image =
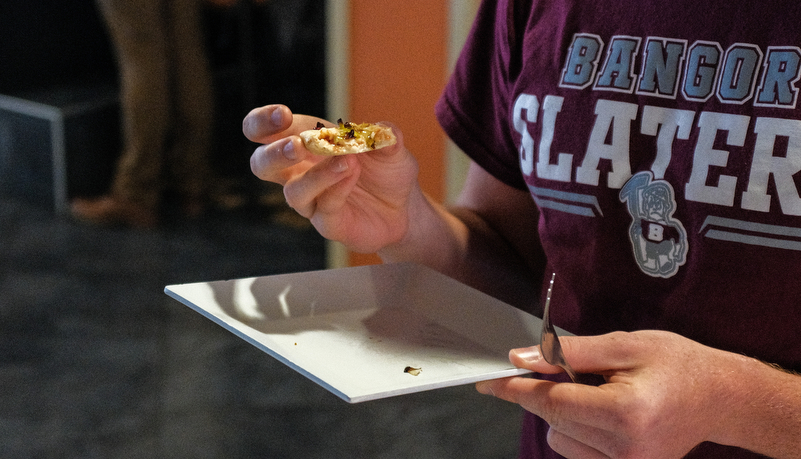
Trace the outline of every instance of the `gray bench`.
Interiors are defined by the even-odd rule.
[[[51,88],[34,92],[0,96],[0,193],[52,207],[55,213],[67,213],[71,197],[103,194],[109,185],[121,145],[118,94],[116,88],[111,84],[76,87]]]

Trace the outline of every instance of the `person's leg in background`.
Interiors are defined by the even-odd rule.
[[[169,38],[166,32],[167,1],[161,0],[97,0],[113,42],[119,67],[123,134],[123,149],[109,195],[96,199],[78,199],[73,201],[73,215],[80,219],[98,223],[118,223],[132,226],[151,227],[157,223],[160,200],[163,189],[163,168],[166,144],[172,116],[168,54]]]
[[[205,47],[201,0],[174,0],[170,2],[170,62],[172,66],[174,118],[172,142],[167,150],[168,172],[180,199],[180,203],[185,216],[196,217],[203,211],[211,185],[210,156],[213,127],[213,83],[208,56]]]

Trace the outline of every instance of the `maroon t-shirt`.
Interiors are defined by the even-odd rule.
[[[478,164],[506,184],[529,191],[541,211],[536,227],[556,278],[553,321],[576,334],[591,335],[617,330],[666,329],[714,347],[753,356],[792,369],[801,370],[801,122],[798,100],[801,66],[801,7],[789,0],[767,4],[750,0],[702,1],[601,0],[583,1],[496,0],[483,2],[470,37],[437,109],[438,119],[451,138]],[[554,457],[545,443],[543,422],[529,417],[524,435],[524,457]],[[691,457],[726,458],[755,457],[750,453],[705,443]]]

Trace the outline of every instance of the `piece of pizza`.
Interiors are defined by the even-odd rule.
[[[391,128],[383,124],[365,123],[357,124],[343,121],[339,119],[336,127],[325,127],[322,123],[318,123],[315,129],[301,132],[300,136],[308,150],[318,155],[329,156],[363,153],[393,145],[398,141]]]

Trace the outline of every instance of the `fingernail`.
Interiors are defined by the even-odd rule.
[[[487,395],[493,395],[494,397],[494,393],[489,385],[489,383],[485,381],[481,381],[481,382],[476,383],[476,389],[479,393]]]
[[[286,159],[292,161],[296,160],[297,156],[295,151],[294,142],[290,139],[284,146],[282,149],[282,152]]]
[[[533,347],[529,348],[516,349],[512,351],[519,358],[527,362],[533,363],[537,362],[542,359],[541,353],[538,347]]]
[[[281,109],[277,108],[272,111],[270,118],[272,124],[279,127],[282,125],[283,117],[283,113]]]
[[[348,168],[347,159],[341,156],[333,159],[330,166],[332,171],[339,173],[345,172]]]

